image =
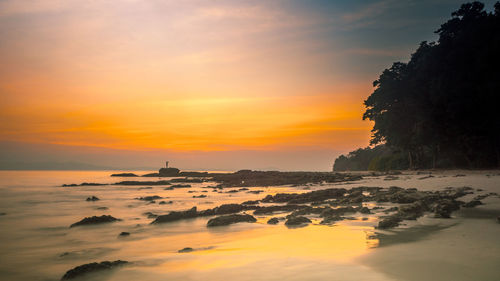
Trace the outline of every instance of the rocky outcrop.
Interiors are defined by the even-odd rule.
[[[90,225],[97,224],[108,223],[113,222],[121,220],[108,215],[103,215],[101,216],[97,216],[87,217],[78,222],[75,223],[70,226],[70,228],[77,226]]]
[[[111,174],[111,177],[137,177],[139,176],[133,173],[117,173],[115,174]]]
[[[291,216],[293,217],[289,217],[285,223],[286,226],[296,226],[311,223],[312,221],[306,217],[302,216]]]
[[[152,223],[153,224],[163,223],[175,221],[185,219],[194,218],[198,216],[197,208],[195,207],[194,207],[186,211],[173,211],[166,215],[161,215],[157,217],[156,218]]]
[[[95,196],[90,196],[92,197],[89,197],[85,200],[88,201],[96,201],[101,200],[99,198]]]
[[[162,180],[158,181],[123,181],[115,183],[113,184],[116,185],[129,185],[127,186],[134,185],[168,185],[172,184],[168,181],[166,180]]]
[[[194,251],[194,249],[190,247],[186,247],[177,251],[179,252],[177,253],[186,253]]]
[[[221,216],[211,219],[207,222],[207,227],[224,226],[236,223],[243,222],[247,222],[252,223],[256,222],[256,220],[253,216],[246,214],[233,214],[231,215],[225,215]]]
[[[174,177],[179,176],[179,174],[180,170],[176,168],[160,168],[159,171],[159,176],[164,177]]]
[[[68,280],[77,278],[86,275],[86,274],[105,270],[110,270],[114,268],[122,266],[128,264],[128,261],[117,260],[112,262],[108,261],[104,261],[99,263],[95,262],[78,266],[70,270],[65,273],[61,280]]]
[[[275,217],[272,218],[267,221],[267,224],[271,224],[274,225],[279,223],[279,219]]]
[[[260,201],[267,203],[271,202],[278,203],[282,203],[297,204],[314,202],[319,201],[323,201],[329,199],[335,198],[339,198],[343,197],[347,190],[343,188],[332,188],[328,189],[319,190],[305,193],[298,194],[292,193],[279,193],[273,196],[269,195]]]
[[[399,226],[400,222],[402,222],[402,220],[400,216],[396,215],[394,215],[386,217],[379,221],[378,226],[377,228],[381,229],[385,229],[394,227]]]

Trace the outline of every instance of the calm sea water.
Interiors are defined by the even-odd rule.
[[[374,262],[388,257],[384,248],[377,248],[379,241],[374,235],[374,227],[377,223],[377,216],[354,214],[355,219],[341,222],[333,226],[319,225],[319,219],[313,219],[313,224],[306,227],[289,229],[281,223],[277,225],[266,225],[267,216],[258,217],[258,223],[241,223],[225,227],[207,228],[206,223],[209,218],[199,218],[158,225],[150,225],[151,220],[143,213],[165,214],[173,210],[185,210],[195,206],[202,210],[226,203],[240,203],[247,200],[256,200],[278,192],[304,192],[333,186],[291,187],[253,187],[264,192],[257,195],[244,192],[234,193],[218,193],[204,187],[214,183],[192,184],[192,188],[186,189],[164,190],[164,186],[154,186],[150,189],[143,189],[144,186],[103,186],[61,187],[62,184],[88,182],[111,183],[126,179],[109,177],[112,172],[94,171],[1,171],[0,176],[0,213],[5,213],[0,216],[0,280],[59,280],[66,271],[81,264],[118,259],[130,261],[131,265],[113,271],[90,275],[81,280],[326,280],[414,280],[415,274],[408,270],[408,274],[391,272],[388,267]],[[467,178],[437,177],[426,182],[419,180],[414,176],[403,177],[398,181],[387,182],[380,178],[366,179],[343,187],[348,188],[361,185],[384,186],[394,185],[432,189],[473,184],[494,188],[500,177],[492,178],[481,175],[472,175]],[[122,220],[116,223],[68,228],[71,224],[85,217],[104,214],[113,216]],[[134,198],[157,194],[174,203],[164,205],[147,203]],[[181,249],[186,247],[195,248],[193,253],[177,253]],[[92,202],[84,200],[90,196],[96,196],[102,200]],[[431,218],[424,218],[415,223],[436,222]],[[124,231],[132,234],[127,237],[118,237]],[[156,180],[156,178],[133,178],[133,180]],[[192,198],[204,193],[207,198]],[[401,249],[400,244],[386,249]],[[395,259],[400,259],[406,255],[398,253]],[[499,254],[491,254],[494,263]],[[495,234],[498,229],[492,228],[491,232]],[[412,242],[417,245],[423,242]]]

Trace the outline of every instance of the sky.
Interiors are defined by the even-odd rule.
[[[0,0],[0,167],[33,167],[32,163],[49,166],[54,163],[85,163],[104,167],[132,169],[162,166],[165,160],[182,169],[234,170],[243,169],[308,170],[330,170],[337,155],[369,145],[371,123],[362,120],[363,102],[373,91],[372,83],[382,71],[396,61],[407,61],[420,42],[436,40],[434,32],[463,1],[392,0],[372,1],[203,1],[115,0],[111,1],[31,0]],[[486,7],[490,10],[494,1],[485,1]]]

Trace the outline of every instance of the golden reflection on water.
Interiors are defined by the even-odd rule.
[[[230,233],[229,236],[216,232],[206,238],[204,234],[199,235],[195,238],[217,243],[213,248],[183,254],[175,253],[173,258],[164,263],[156,270],[163,271],[178,271],[195,270],[199,271],[235,268],[257,263],[266,260],[284,260],[297,258],[322,262],[334,261],[339,262],[348,262],[365,253],[378,244],[378,240],[372,238],[371,227],[354,227],[342,225],[333,226],[313,225],[296,228],[288,228],[281,224],[274,226],[261,226],[248,230]]]

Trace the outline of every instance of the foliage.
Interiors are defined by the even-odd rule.
[[[439,36],[438,42],[422,42],[408,63],[397,62],[383,72],[373,84],[375,88],[373,92],[364,102],[366,110],[362,118],[375,121],[372,131],[371,145],[385,144],[392,149],[406,152],[410,168],[436,167],[440,163],[447,166],[475,168],[500,166],[500,115],[496,112],[500,101],[500,17],[500,3],[496,2],[494,12],[486,12],[482,3],[474,2],[462,5],[458,11],[452,13],[452,18],[442,25],[436,32]],[[379,167],[389,165],[380,163],[390,161],[379,157],[375,166]],[[364,167],[366,160],[359,162]],[[338,164],[346,161],[343,157]]]

